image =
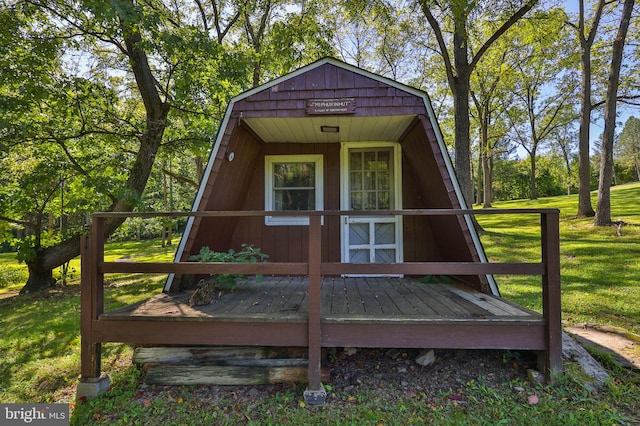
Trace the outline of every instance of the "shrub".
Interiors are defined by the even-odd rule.
[[[265,262],[269,256],[261,252],[260,248],[256,248],[248,244],[242,244],[242,248],[239,252],[231,249],[227,252],[218,252],[210,250],[207,246],[201,248],[199,254],[190,256],[189,260],[204,262],[245,263],[250,263]],[[236,287],[237,279],[245,277],[240,274],[220,274],[216,275],[211,275],[215,287],[231,290]],[[257,279],[261,279],[262,275],[257,275]]]
[[[14,285],[19,284],[23,284],[27,281],[28,277],[28,273],[27,269],[24,265],[12,264],[4,264],[0,263],[0,288],[5,288]]]

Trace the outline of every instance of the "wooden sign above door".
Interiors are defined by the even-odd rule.
[[[355,98],[338,98],[334,99],[311,99],[306,101],[306,113],[312,115],[347,114],[352,114],[356,112],[356,102]]]

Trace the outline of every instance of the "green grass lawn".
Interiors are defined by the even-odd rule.
[[[496,203],[495,208],[560,208],[560,224],[561,278],[563,321],[567,324],[597,323],[621,327],[640,335],[640,206],[640,183],[612,188],[612,218],[622,220],[629,225],[623,227],[621,236],[616,236],[616,227],[595,227],[592,218],[577,219],[577,195],[553,197],[532,201],[524,200]],[[478,221],[486,231],[481,238],[489,259],[493,261],[540,261],[540,249],[539,216],[513,218],[500,215],[478,215]],[[540,280],[520,276],[504,277],[495,277],[503,296],[532,309],[541,310]]]
[[[73,401],[78,378],[80,338],[79,330],[80,314],[80,290],[79,286],[80,266],[79,258],[72,260],[70,267],[71,275],[68,285],[55,288],[42,293],[14,297],[12,293],[20,289],[27,277],[26,267],[16,264],[15,254],[5,254],[0,255],[0,271],[18,279],[0,289],[0,395],[0,402],[30,402]],[[165,276],[132,275],[111,275],[106,277],[105,307],[111,309],[131,303],[161,292]],[[158,240],[150,241],[106,244],[105,260],[112,260],[134,256],[141,261],[149,260],[172,261],[175,247],[162,247]],[[129,346],[122,345],[106,345],[104,366],[115,365],[130,354]]]
[[[439,424],[630,424],[639,421],[640,395],[638,374],[615,366],[605,354],[597,354],[610,369],[614,379],[598,393],[590,393],[577,383],[572,368],[553,385],[544,386],[527,383],[506,383],[498,389],[488,388],[480,382],[459,384],[467,396],[466,406],[443,400],[442,404],[426,405],[415,397],[381,402],[372,394],[345,395],[345,402],[328,409],[303,407],[301,389],[258,400],[250,407],[238,407],[230,395],[215,406],[204,407],[190,397],[191,387],[179,388],[170,399],[157,399],[147,406],[136,400],[139,372],[131,363],[131,347],[123,344],[105,344],[103,348],[103,370],[111,375],[113,387],[103,398],[73,407],[72,424],[186,424],[392,424],[433,422]],[[640,184],[612,188],[613,217],[629,223],[618,237],[613,227],[595,228],[591,219],[576,219],[577,198],[573,196],[496,203],[495,208],[556,207],[561,210],[561,258],[563,321],[567,324],[593,323],[615,325],[640,335],[640,210],[637,206],[640,199]],[[80,368],[79,353],[80,349],[79,326],[80,308],[78,259],[72,262],[70,284],[43,293],[14,297],[12,292],[20,288],[27,276],[24,267],[17,264],[12,254],[0,254],[0,402],[73,402]],[[538,218],[482,215],[478,218],[485,231],[481,237],[489,258],[495,261],[539,261],[540,241]],[[143,276],[133,274],[107,276],[105,297],[108,310],[160,293],[164,276]],[[134,257],[138,260],[171,261],[175,248],[162,248],[157,240],[134,243],[109,243],[106,248],[106,260]],[[496,278],[503,296],[530,308],[540,310],[540,278],[501,276]],[[534,406],[524,403],[513,387],[523,388],[540,396],[540,403]]]

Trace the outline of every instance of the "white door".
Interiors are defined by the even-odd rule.
[[[401,209],[400,172],[400,156],[399,145],[388,143],[363,146],[362,142],[342,145],[342,209],[358,211],[392,210]],[[402,221],[400,216],[343,216],[342,245],[342,257],[344,262],[355,263],[395,263],[402,262]]]

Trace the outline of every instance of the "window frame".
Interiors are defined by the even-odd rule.
[[[265,211],[275,211],[274,182],[273,170],[274,164],[289,163],[314,163],[315,167],[315,210],[319,211],[324,210],[323,197],[324,192],[323,189],[323,154],[300,154],[298,155],[265,155]],[[270,226],[284,226],[309,225],[309,220],[308,216],[265,216],[265,225]]]

